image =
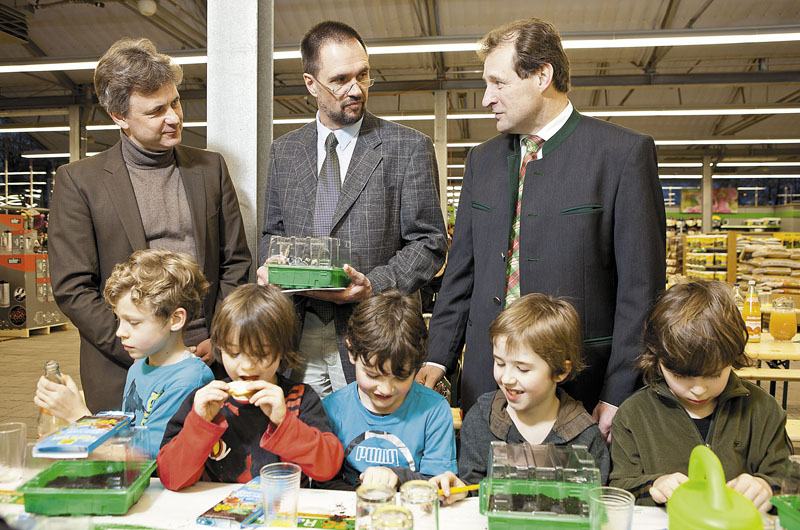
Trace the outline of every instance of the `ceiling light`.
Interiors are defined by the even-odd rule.
[[[446,167],[449,169],[460,169],[465,168],[465,164],[448,164]]]
[[[716,164],[716,167],[795,167],[800,166],[800,161],[788,161],[786,162],[721,162]]]
[[[57,71],[90,70],[94,70],[98,64],[98,60],[90,60],[72,61],[66,60],[61,61],[34,63],[24,63],[0,64],[0,74],[5,73],[21,73],[34,72]],[[172,57],[173,62],[180,65],[207,64],[207,56],[203,54],[199,55],[192,55]]]
[[[697,179],[702,179],[702,175],[659,175],[659,180],[679,180],[684,179],[688,180]]]
[[[761,174],[753,175],[731,174],[714,174],[712,178],[715,179],[800,179],[800,173],[796,174]]]
[[[682,162],[678,163],[658,163],[658,167],[665,167],[676,168],[683,167],[681,168],[699,167],[703,167],[703,162]]]
[[[48,173],[44,171],[32,171],[34,172],[27,171],[23,171],[9,172],[7,173],[0,171],[0,176],[7,174],[8,175],[23,175],[28,176],[32,174],[35,175],[43,175]]]
[[[144,16],[151,16],[155,14],[157,10],[158,6],[156,0],[138,0],[137,5],[138,11]]]
[[[720,137],[722,138],[697,139],[693,140],[655,140],[655,144],[664,146],[671,145],[743,145],[752,144],[756,145],[765,144],[791,144],[800,143],[800,138],[770,139],[750,139],[728,138]]]
[[[61,158],[69,158],[71,154],[67,153],[29,153],[27,154],[22,154],[20,157],[28,159],[38,159]],[[87,152],[85,156],[90,157],[99,154],[99,152]]]
[[[652,37],[631,37],[588,39],[562,39],[563,49],[577,49],[657,47],[739,44],[771,43],[800,41],[800,32],[750,33],[712,34],[703,34],[699,32],[695,35]]]
[[[479,145],[483,142],[448,142],[447,145],[448,148],[458,148],[473,147]]]
[[[61,132],[69,132],[70,129],[68,125],[36,126],[0,125],[0,134],[21,133]],[[86,130],[90,131],[117,130],[119,126],[113,124],[99,124],[87,125]],[[183,122],[183,128],[190,128],[199,127],[197,128],[207,127],[207,122],[203,121],[198,121],[194,122]]]
[[[800,114],[800,107],[763,107],[739,108],[728,107],[724,108],[706,108],[684,109],[636,109],[614,110],[591,110],[581,111],[582,114],[593,117],[667,117],[690,116],[716,116],[739,115],[787,114]]]

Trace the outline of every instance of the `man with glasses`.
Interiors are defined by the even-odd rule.
[[[260,264],[266,260],[271,236],[334,237],[351,242],[351,262],[344,268],[352,283],[341,292],[312,291],[295,298],[304,319],[300,347],[304,361],[291,377],[310,384],[322,397],[356,380],[344,340],[347,322],[355,304],[373,294],[393,287],[404,294],[415,292],[443,266],[446,249],[445,229],[438,199],[437,167],[431,139],[415,130],[376,117],[365,110],[369,87],[374,85],[364,41],[353,28],[338,22],[328,21],[316,25],[302,38],[301,49],[305,83],[309,93],[317,99],[317,120],[276,140],[272,145],[262,239],[259,245]],[[258,283],[265,284],[269,279],[264,266],[258,269]]]

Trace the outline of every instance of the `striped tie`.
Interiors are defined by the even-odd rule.
[[[507,307],[514,301],[520,297],[519,248],[519,243],[521,208],[526,166],[531,161],[537,159],[537,154],[544,142],[540,136],[524,136],[523,141],[525,148],[525,154],[521,166],[519,176],[518,194],[513,225],[510,236],[506,276],[506,288],[505,307]]]

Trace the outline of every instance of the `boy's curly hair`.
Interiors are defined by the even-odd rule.
[[[134,252],[125,263],[117,264],[105,284],[103,291],[104,300],[113,308],[124,295],[130,293],[132,302],[137,306],[149,304],[158,318],[165,320],[178,308],[186,309],[188,322],[200,316],[204,299],[210,286],[194,258],[187,254],[174,253],[164,249],[146,249]]]

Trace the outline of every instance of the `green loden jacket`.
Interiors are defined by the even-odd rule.
[[[655,505],[649,493],[650,486],[660,476],[677,472],[687,473],[690,454],[695,445],[704,444],[711,448],[721,461],[727,482],[744,472],[764,479],[775,489],[779,488],[785,462],[794,450],[785,429],[786,414],[773,397],[761,388],[739,378],[733,372],[718,399],[707,438],[703,440],[695,424],[665,382],[639,390],[621,405],[613,421],[611,450],[612,466],[609,485],[629,490],[635,495],[637,504]]]

